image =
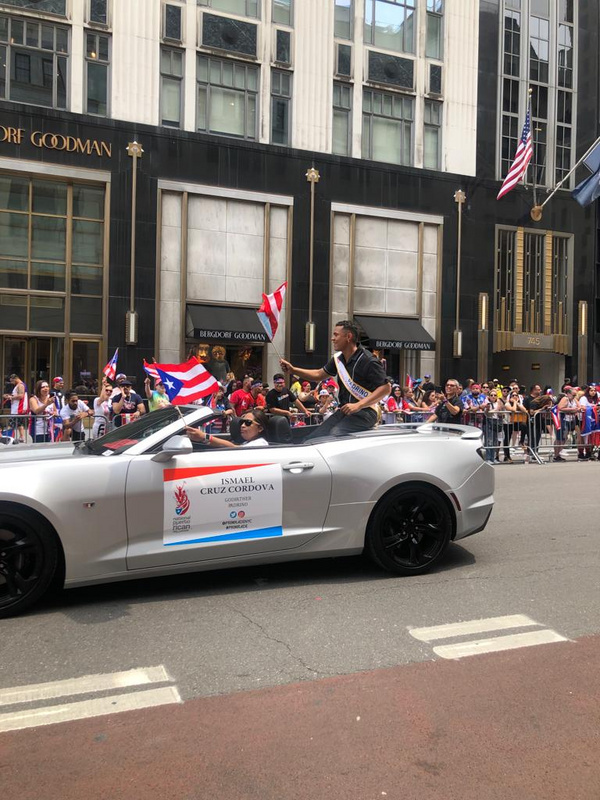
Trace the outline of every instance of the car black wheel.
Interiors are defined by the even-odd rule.
[[[399,574],[412,575],[424,573],[439,560],[449,545],[452,532],[452,517],[448,506],[435,490],[422,486],[407,486],[393,490],[379,502],[370,521],[367,534],[367,549],[372,558],[386,570]]]
[[[57,572],[59,551],[55,535],[42,520],[33,514],[24,510],[17,512],[8,512],[0,511],[0,618],[9,617],[20,613],[36,602],[49,589]]]

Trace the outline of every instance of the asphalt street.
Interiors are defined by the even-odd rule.
[[[487,530],[452,546],[444,562],[433,573],[413,578],[391,578],[362,558],[314,561],[129,582],[67,591],[48,608],[0,623],[0,688],[163,664],[176,680],[183,698],[232,692],[392,666],[432,658],[431,647],[410,637],[409,628],[512,614],[525,614],[571,639],[600,632],[599,600],[600,534],[597,518],[600,463],[513,466],[497,467],[496,505]]]
[[[249,568],[73,590],[28,615],[0,623],[0,710],[8,721],[0,731],[0,777],[24,799],[65,800],[70,797],[245,798],[347,797],[482,798],[577,798],[595,800],[600,796],[600,768],[596,766],[600,725],[600,690],[596,665],[600,654],[598,489],[599,463],[497,466],[496,506],[487,530],[452,546],[444,562],[429,575],[412,578],[389,577],[360,557]],[[88,702],[98,717],[56,725],[46,723],[76,717],[61,696]],[[31,720],[20,730],[11,729],[11,713]],[[88,785],[96,764],[103,776],[95,786]],[[455,661],[457,646],[463,654],[489,653]],[[60,776],[69,773],[73,782],[61,788]],[[402,773],[406,792],[393,782]],[[140,696],[148,709],[134,711]],[[31,771],[30,781],[22,781],[24,767]],[[38,781],[54,788],[42,793]],[[353,726],[364,720],[360,734]]]

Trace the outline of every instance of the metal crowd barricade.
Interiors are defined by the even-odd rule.
[[[530,423],[525,412],[501,411],[493,411],[489,412],[483,409],[465,411],[462,416],[463,424],[474,426],[482,430],[484,439],[484,448],[486,452],[486,459],[491,463],[513,463],[517,461],[534,461],[541,464],[541,460],[532,442]]]
[[[67,431],[61,418],[33,414],[21,415],[1,414],[0,419],[0,443],[4,444],[53,443],[73,441],[73,442],[97,438],[112,429],[112,421],[107,421],[104,416],[89,416],[82,419],[82,436],[75,437]],[[96,420],[100,423],[95,426]]]
[[[564,456],[580,456],[587,449],[593,449],[594,445],[589,442],[581,436],[582,412],[573,412],[561,411],[553,414],[551,410],[545,409],[534,412],[530,417],[528,435],[531,446],[537,455],[539,460],[547,459],[566,460]]]

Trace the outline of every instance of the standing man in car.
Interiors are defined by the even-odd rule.
[[[390,392],[385,371],[380,361],[371,353],[359,345],[359,332],[355,322],[344,320],[335,324],[332,336],[332,341],[335,352],[333,357],[320,369],[301,369],[282,359],[280,363],[283,371],[289,374],[297,374],[301,379],[318,382],[336,376],[339,384],[339,398],[340,408],[312,432],[309,438],[327,435],[342,436],[374,427],[377,421],[376,405]]]

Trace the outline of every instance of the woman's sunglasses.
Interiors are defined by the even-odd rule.
[[[254,424],[256,420],[250,419],[241,419],[240,424],[242,426],[248,427]]]

